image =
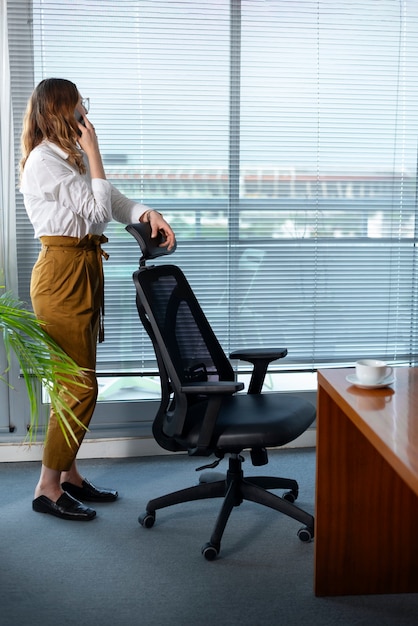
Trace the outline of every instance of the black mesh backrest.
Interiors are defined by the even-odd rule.
[[[153,328],[155,336],[153,340],[157,342],[167,370],[174,387],[184,382],[211,380],[234,380],[234,373],[231,365],[212,330],[185,276],[177,266],[169,265],[161,265],[135,272],[134,278],[140,303],[144,308]]]

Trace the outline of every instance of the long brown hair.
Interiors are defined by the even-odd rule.
[[[23,129],[21,137],[21,145],[22,157],[20,163],[20,171],[22,172],[30,152],[45,139],[56,144],[69,154],[68,161],[77,168],[80,173],[85,173],[86,170],[81,152],[77,146],[78,128],[74,113],[75,108],[79,100],[79,93],[75,84],[68,80],[57,78],[49,78],[41,81],[34,90],[28,102],[23,122]]]

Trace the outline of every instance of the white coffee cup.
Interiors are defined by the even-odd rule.
[[[363,384],[370,385],[379,384],[393,372],[393,368],[387,365],[384,361],[373,359],[363,359],[356,362],[355,366],[356,370],[356,376],[359,382]]]

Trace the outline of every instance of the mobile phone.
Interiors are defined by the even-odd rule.
[[[83,118],[80,112],[76,109],[75,109],[74,113],[76,120],[84,126],[85,126],[85,123]],[[81,131],[78,130],[78,133],[81,137]]]

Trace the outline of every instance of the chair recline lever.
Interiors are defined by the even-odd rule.
[[[213,462],[209,464],[195,468],[195,471],[201,471],[205,469],[213,469],[217,467],[223,458],[224,457],[216,459],[214,462]]]

